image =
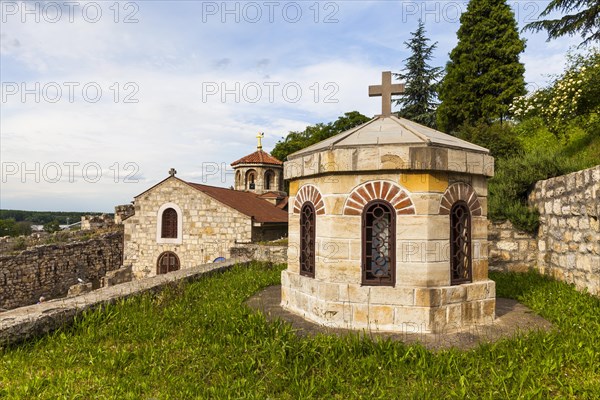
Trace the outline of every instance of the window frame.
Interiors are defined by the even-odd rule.
[[[176,244],[174,245],[182,244],[183,232],[183,214],[181,208],[177,204],[170,202],[161,205],[157,211],[156,218],[156,240],[157,244]],[[163,212],[168,209],[171,208],[175,210],[177,214],[177,237],[173,238],[166,238],[162,237]]]
[[[453,286],[472,282],[473,278],[472,239],[472,218],[471,211],[467,203],[463,200],[458,200],[452,204],[449,217],[450,237],[450,284]],[[461,267],[460,273],[457,273],[457,246],[455,242],[457,238],[457,231],[455,227],[455,218],[457,218],[455,211],[458,207],[462,208],[466,216],[466,231],[467,253],[463,258],[462,262],[467,261],[467,265]],[[466,277],[461,277],[458,275],[465,275],[465,269],[466,271]]]
[[[180,260],[178,256],[175,252],[169,251],[164,251],[158,256],[157,261],[157,266],[156,273],[157,275],[161,275],[180,270],[181,269],[181,265]],[[167,256],[173,256],[176,261],[177,268],[172,270],[169,270],[169,265],[167,265],[167,271],[165,272],[161,272],[161,263],[162,259]]]
[[[312,278],[315,278],[316,264],[316,211],[314,206],[311,201],[306,201],[302,206],[300,213],[300,240],[299,269],[300,275]],[[305,237],[309,236],[313,246],[305,251],[305,247],[311,245],[306,243]],[[306,217],[305,210],[310,210],[310,217]],[[306,222],[305,218],[310,218],[310,220]],[[305,232],[305,228],[309,230],[309,232]],[[307,268],[303,266],[307,264]]]
[[[387,201],[380,199],[376,199],[367,203],[363,208],[361,215],[361,245],[362,249],[361,260],[361,284],[364,286],[395,286],[396,280],[396,215],[395,208]],[[389,277],[385,279],[367,278],[371,269],[367,267],[370,257],[368,254],[368,244],[373,241],[368,239],[369,229],[372,233],[372,224],[370,229],[367,222],[372,209],[378,206],[386,208],[385,212],[389,215],[388,236]]]

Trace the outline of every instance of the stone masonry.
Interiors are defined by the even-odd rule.
[[[211,197],[175,178],[164,181],[135,199],[135,214],[124,221],[125,229],[125,241],[124,266],[132,265],[135,279],[156,275],[157,271],[157,260],[161,253],[168,251],[176,252],[182,269],[211,262],[218,257],[228,257],[230,248],[237,242],[250,242],[252,238],[252,227],[249,217],[217,201]],[[158,211],[164,204],[171,204],[174,200],[182,215],[182,237],[179,243],[171,243],[172,240],[157,239]]]
[[[532,267],[543,273],[565,282],[574,284],[578,288],[600,296],[600,228],[599,224],[600,206],[600,165],[592,168],[537,182],[529,196],[529,203],[540,212],[540,227],[537,235],[527,233],[515,229],[510,222],[490,223],[488,229],[490,269],[500,271],[524,271]]]
[[[119,231],[105,234],[85,241],[37,246],[15,255],[0,256],[0,308],[8,309],[33,304],[42,296],[48,299],[66,295],[70,286],[77,284],[79,278],[87,282],[93,283],[96,287],[100,285],[100,279],[109,271],[117,269],[122,265],[123,239],[123,233]]]
[[[600,164],[598,166],[559,177],[537,182],[529,198],[530,203],[540,211],[540,227],[538,237],[538,246],[537,268],[542,272],[563,281],[574,284],[579,289],[587,288],[590,293],[600,295]]]

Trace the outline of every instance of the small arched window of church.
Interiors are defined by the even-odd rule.
[[[255,183],[256,173],[254,169],[250,170],[246,173],[246,179],[245,186],[247,190],[254,190],[255,188]]]
[[[454,285],[471,282],[472,278],[471,236],[471,215],[467,203],[461,200],[454,203],[451,209],[450,216],[450,238],[451,260],[451,284]]]
[[[162,253],[159,257],[157,263],[157,275],[164,274],[169,272],[176,271],[180,269],[180,264],[178,256],[173,252],[168,251]]]
[[[161,238],[177,238],[178,227],[177,225],[178,221],[177,220],[178,218],[176,210],[172,208],[168,208],[163,211],[162,215],[161,234]]]
[[[394,208],[388,203],[381,200],[373,200],[364,207],[362,215],[362,285],[382,285],[393,286],[395,283],[395,271],[396,267],[395,252],[395,215]]]
[[[265,172],[264,181],[265,190],[271,190],[271,189],[273,185],[274,175],[272,171],[271,170],[267,170],[269,171]]]
[[[306,276],[315,278],[315,249],[316,214],[314,206],[309,202],[305,202],[302,206],[300,218],[300,274]]]

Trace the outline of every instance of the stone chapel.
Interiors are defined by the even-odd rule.
[[[402,93],[403,85],[391,85],[391,72],[383,72],[383,85],[369,86],[369,96],[382,96],[382,113],[366,123],[289,155],[284,166],[284,175],[290,186],[288,268],[282,272],[281,306],[316,323],[336,328],[404,332],[439,332],[493,320],[495,315],[495,283],[488,279],[487,240],[487,179],[493,175],[494,161],[487,149],[391,114],[391,95]]]
[[[258,241],[273,240],[287,236],[287,194],[282,191],[283,163],[262,150],[261,140],[263,135],[259,133],[257,150],[231,164],[235,175],[235,188],[229,189],[184,181],[176,176],[176,171],[171,169],[167,178],[133,198],[134,213],[123,220],[124,228],[124,265],[131,265],[135,279],[151,276],[228,258],[230,249],[234,246]]]

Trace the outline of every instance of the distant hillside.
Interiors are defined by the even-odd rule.
[[[100,215],[103,213],[93,212],[63,212],[41,211],[6,210],[0,208],[0,220],[5,220],[12,219],[17,222],[25,221],[37,225],[41,225],[57,220],[61,225],[74,223],[80,221],[82,215]]]

